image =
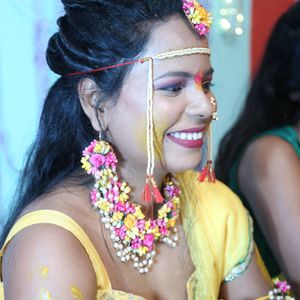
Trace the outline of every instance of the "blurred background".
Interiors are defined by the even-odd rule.
[[[0,228],[3,223],[17,184],[18,174],[24,162],[24,156],[35,135],[44,98],[50,86],[56,78],[47,67],[45,59],[45,51],[49,37],[56,29],[56,18],[63,14],[63,9],[59,0],[0,0]],[[258,67],[265,45],[266,40],[276,20],[295,0],[206,0],[205,4],[213,14],[214,22],[213,28],[210,38],[210,45],[212,49],[212,64],[215,70],[214,85],[213,90],[218,101],[219,121],[215,123],[213,128],[214,150],[215,156],[221,138],[237,117],[242,107],[251,78]]]

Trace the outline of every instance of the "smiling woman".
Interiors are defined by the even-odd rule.
[[[59,30],[49,41],[47,60],[51,69],[61,76],[50,90],[44,104],[37,138],[33,145],[23,174],[19,192],[19,199],[2,238],[2,281],[0,287],[0,299],[39,299],[73,299],[79,296],[83,299],[165,299],[252,299],[267,294],[270,285],[259,268],[253,240],[251,219],[237,197],[221,183],[198,182],[198,174],[192,170],[205,158],[202,150],[203,144],[216,110],[216,102],[210,90],[213,72],[206,34],[211,24],[210,14],[196,1],[163,0],[159,1],[141,0],[88,1],[64,0],[66,14],[58,20]]]

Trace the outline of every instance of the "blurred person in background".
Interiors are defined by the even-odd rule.
[[[249,91],[244,108],[237,121],[222,139],[216,163],[217,178],[232,188],[240,197],[254,219],[254,232],[255,240],[268,270],[271,276],[279,276],[282,272],[291,284],[295,294],[300,298],[300,151],[300,8],[300,4],[298,1],[285,13],[281,17],[274,28],[268,43],[262,62]]]

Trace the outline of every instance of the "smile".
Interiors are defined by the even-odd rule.
[[[196,129],[189,129],[181,131],[175,132],[174,132],[167,134],[167,137],[175,143],[186,148],[199,148],[203,145],[203,141],[204,133],[203,134],[204,129],[194,128]]]
[[[177,139],[184,140],[192,141],[190,140],[201,140],[203,138],[203,134],[202,132],[194,133],[177,132],[169,134]]]

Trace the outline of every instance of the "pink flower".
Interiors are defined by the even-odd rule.
[[[84,149],[83,154],[84,156],[92,154],[94,150],[95,146],[97,142],[96,140],[93,140],[89,146],[85,148],[85,151]]]
[[[125,240],[124,239],[126,235],[126,228],[124,225],[120,228],[115,228],[115,234],[119,237],[120,237],[121,240]]]
[[[90,158],[90,162],[97,168],[98,168],[103,165],[105,164],[105,156],[104,156],[100,154],[93,154]]]
[[[209,30],[205,25],[201,23],[202,24],[199,24],[195,25],[195,29],[201,34],[199,35],[206,35],[209,31]]]
[[[280,289],[283,293],[287,293],[290,289],[290,287],[287,283],[286,281],[279,281],[276,283],[276,287]]]
[[[154,241],[154,237],[153,234],[146,234],[144,237],[143,244],[148,247],[150,247],[148,248],[152,247]]]
[[[150,220],[150,228],[153,229],[157,226],[156,220]]]
[[[126,212],[129,213],[133,214],[135,211],[135,206],[134,205],[129,203],[130,202],[126,202],[125,205]]]
[[[119,202],[118,201],[115,205],[115,211],[122,212],[126,211],[125,210],[125,207],[123,203]]]
[[[106,156],[105,166],[106,168],[110,167],[110,166],[114,168],[116,167],[117,159],[115,153],[111,152],[109,152]]]
[[[166,226],[166,225],[165,221],[161,219],[157,219],[157,224],[159,227]]]
[[[166,236],[168,233],[168,231],[166,227],[160,227],[159,230],[162,236]]]
[[[91,194],[91,201],[92,205],[95,205],[97,201],[97,196],[96,198],[97,192],[97,190],[96,189],[92,189]]]
[[[139,231],[143,231],[145,226],[145,220],[138,220],[137,222],[137,226],[139,230]]]
[[[141,247],[142,245],[142,243],[140,239],[138,238],[137,238],[133,240],[131,244],[131,246],[133,249],[137,249]]]

